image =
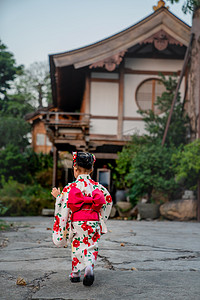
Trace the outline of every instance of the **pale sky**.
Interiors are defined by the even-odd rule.
[[[0,38],[7,47],[9,51],[13,53],[18,64],[24,64],[27,68],[31,63],[48,60],[48,54],[64,52],[85,46],[106,38],[123,30],[133,25],[153,12],[153,5],[157,5],[157,0],[67,0],[0,0]],[[179,4],[172,5],[166,0],[166,5],[170,7],[170,11],[186,23],[191,25],[191,14],[184,15],[181,8],[185,0],[180,0]]]

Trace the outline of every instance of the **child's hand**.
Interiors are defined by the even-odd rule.
[[[58,189],[54,187],[52,190],[51,194],[56,198],[60,193],[60,188],[58,188]]]

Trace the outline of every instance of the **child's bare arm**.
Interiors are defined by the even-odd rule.
[[[60,193],[60,188],[58,188],[58,189],[54,187],[53,189],[52,187],[52,190],[51,194],[56,198]]]

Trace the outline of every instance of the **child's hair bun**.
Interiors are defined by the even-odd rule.
[[[87,152],[78,152],[77,155],[76,160],[76,164],[81,167],[89,170],[93,168],[92,167],[94,162],[94,156],[91,154]]]

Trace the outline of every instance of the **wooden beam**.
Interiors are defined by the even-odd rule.
[[[124,117],[123,120],[126,121],[141,121],[144,119],[141,117]]]
[[[119,72],[119,92],[118,109],[118,128],[117,133],[118,139],[122,139],[123,127],[123,123],[124,105],[124,66],[123,63],[120,67]]]
[[[115,83],[119,83],[119,79],[104,78],[91,78],[91,82],[102,82]]]
[[[116,153],[94,153],[96,158],[99,159],[118,159],[118,154]]]
[[[153,79],[152,86],[152,102],[151,107],[152,111],[154,111],[154,107],[155,95],[155,79]]]
[[[118,118],[118,116],[111,116],[97,115],[91,115],[91,117],[89,118],[94,119],[106,119],[117,120]]]
[[[86,101],[85,104],[85,113],[88,114],[90,113],[90,75],[88,72],[86,76],[86,80],[85,91],[86,91],[85,100]]]
[[[61,103],[61,73],[60,68],[57,67],[56,70],[55,76],[56,80],[57,92],[57,106],[59,107]]]
[[[146,75],[159,75],[161,73],[166,76],[173,75],[175,73],[176,75],[180,75],[180,70],[176,72],[170,71],[161,71],[157,70],[159,71],[149,70],[134,70],[129,68],[125,68],[124,71],[125,74],[131,74]]]
[[[53,149],[53,174],[52,187],[56,187],[57,179],[57,169],[58,153],[57,148],[54,144]]]

